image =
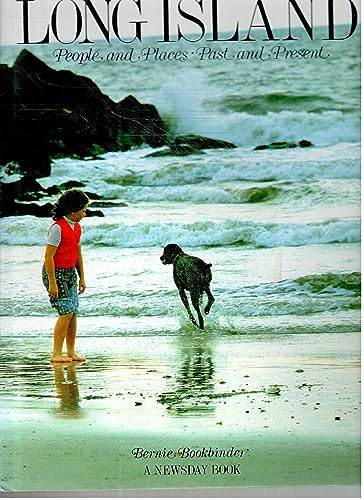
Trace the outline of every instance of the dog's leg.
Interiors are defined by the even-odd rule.
[[[204,311],[206,315],[208,315],[210,311],[211,307],[213,304],[215,300],[215,299],[212,294],[209,288],[206,288],[205,291],[208,297],[208,302],[206,306]]]
[[[197,313],[199,322],[199,328],[202,330],[204,330],[204,322],[203,317],[200,310],[200,303],[199,301],[200,297],[199,293],[194,293],[196,292],[191,291],[191,301],[193,306]]]
[[[190,319],[195,326],[198,326],[196,321],[192,314],[188,300],[187,296],[184,289],[180,289],[179,291],[180,297],[188,313]]]

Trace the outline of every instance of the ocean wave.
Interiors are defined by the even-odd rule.
[[[261,144],[284,141],[296,143],[303,139],[308,140],[318,146],[349,142],[360,142],[360,119],[349,114],[345,114],[340,111],[326,111],[319,113],[300,111],[288,111],[274,112],[270,111],[265,115],[252,115],[248,113],[232,112],[228,114],[225,113],[206,120],[199,131],[197,128],[198,124],[195,120],[193,132],[228,140],[240,146],[255,146]],[[181,132],[186,133],[185,129]]]
[[[190,223],[139,222],[132,224],[109,222],[102,219],[84,228],[83,243],[87,245],[108,246],[114,246],[128,248],[157,246],[162,247],[173,241],[184,247],[209,246],[223,246],[236,244],[270,248],[284,246],[302,246],[314,244],[341,243],[350,243],[360,241],[360,221],[354,219],[340,220],[330,220],[318,223],[298,224],[289,223],[283,224],[265,223],[237,220],[215,221],[205,221]],[[0,242],[7,245],[43,245],[49,221],[28,217],[10,217],[3,220]],[[32,220],[32,231],[29,232],[29,220]]]
[[[317,192],[317,186],[313,186],[315,181],[320,181],[320,189],[333,191],[333,182],[329,187],[328,180],[355,180],[355,185],[361,185],[357,181],[360,177],[360,144],[350,144],[346,143],[325,148],[311,148],[287,150],[272,150],[254,151],[250,149],[238,148],[231,150],[208,150],[205,154],[191,157],[147,158],[150,148],[142,148],[123,153],[117,152],[109,153],[98,159],[90,160],[56,159],[52,165],[52,177],[40,179],[44,188],[77,179],[83,182],[87,191],[94,192],[106,199],[116,199],[136,201],[181,201],[227,203],[236,203],[249,201],[249,193],[242,191],[235,181],[252,182],[279,183],[293,181],[298,181],[295,186],[286,186],[274,184],[274,188],[269,187],[268,199],[278,194],[275,188],[284,189],[286,195],[294,190],[298,195],[309,186],[307,193]],[[343,188],[351,194],[354,187],[347,185]],[[341,190],[341,184],[337,183],[334,190]],[[221,184],[235,182],[235,187]]]
[[[361,272],[353,272],[351,273],[328,273],[320,275],[316,275],[304,276],[293,281],[311,293],[316,293],[320,294],[327,293],[351,293],[359,296],[361,292]]]
[[[220,314],[231,317],[239,316],[248,317],[264,317],[287,316],[303,316],[319,314],[331,311],[331,312],[356,310],[360,308],[361,302],[359,297],[342,297],[333,299],[332,297],[324,298],[325,297],[302,296],[268,297],[261,297],[251,296],[240,301],[235,295],[229,299],[222,297],[215,309],[214,314],[218,314],[217,309],[219,309]]]
[[[337,205],[343,191],[347,192],[346,204],[360,204],[360,184],[356,182],[343,180],[334,182],[327,181],[319,182],[305,182],[295,183],[291,181],[281,181],[269,183],[263,182],[254,185],[250,182],[248,186],[244,181],[213,182],[215,181],[204,182],[203,189],[200,184],[190,184],[159,186],[134,186],[130,187],[101,185],[98,186],[97,193],[102,193],[107,200],[121,200],[127,203],[152,202],[187,202],[203,204],[236,204],[274,202],[284,203],[293,202],[297,205],[297,201],[307,206],[315,206],[319,204],[330,205]]]
[[[242,300],[236,296],[232,297],[220,296],[215,292],[214,296],[217,300],[205,323],[210,323],[221,318],[254,318],[289,317],[293,316],[297,317],[312,316],[325,313],[354,312],[360,309],[361,302],[359,297],[342,297],[334,300],[330,298],[301,297],[271,298],[251,296]],[[116,301],[99,302],[95,296],[91,300],[83,298],[80,308],[80,315],[87,317],[100,317],[104,316],[119,317],[125,316],[129,318],[154,317],[178,318],[183,322],[188,323],[189,319],[177,293],[170,293],[166,301],[142,301],[139,295],[132,304],[130,299],[126,300],[124,294],[119,294]],[[4,300],[2,304],[2,316],[15,316],[20,317],[29,315],[29,309],[17,308],[11,303]],[[31,316],[50,316],[50,310],[47,304],[35,303],[32,307]]]
[[[254,115],[264,115],[270,112],[293,111],[313,113],[319,114],[329,110],[340,111],[344,113],[354,113],[356,109],[327,96],[313,95],[303,95],[277,92],[260,95],[246,96],[239,94],[228,95],[221,99],[218,105],[219,109],[224,112],[228,111],[233,112],[245,112]],[[214,105],[213,100],[209,104]]]
[[[289,279],[276,283],[270,283],[253,286],[241,287],[234,290],[220,290],[214,294],[219,297],[219,307],[224,310],[224,314],[228,316],[241,315],[247,317],[281,316],[290,315],[301,316],[319,314],[331,311],[347,311],[359,309],[361,305],[361,272],[343,273],[332,272],[323,274],[304,276],[294,279]]]
[[[242,316],[232,317],[222,315],[208,318],[205,324],[204,338],[209,338],[225,336],[240,336],[255,335],[262,339],[262,336],[312,335],[332,333],[337,334],[360,332],[360,316],[357,311],[343,311],[336,315],[331,312],[302,316],[275,316],[273,322],[270,316],[252,317],[247,318]],[[144,316],[135,317],[116,315],[86,316],[82,314],[82,327],[78,333],[78,337],[121,337],[134,336],[139,338],[143,336],[191,336],[191,340],[195,340],[197,331],[188,318],[180,315]],[[51,331],[52,326],[49,320],[49,315],[28,316],[24,315],[21,319],[9,316],[2,319],[2,337],[14,337],[14,327],[18,337],[37,337],[45,331]],[[21,322],[21,328],[16,328],[19,321]]]
[[[187,200],[193,203],[214,204],[256,203],[269,201],[277,198],[284,197],[285,190],[278,186],[273,185],[263,186],[255,186],[246,188],[237,186],[225,186],[213,184],[209,185],[205,183],[203,189],[198,185],[158,186],[153,187],[149,186],[134,186],[131,188],[115,187],[111,190],[107,188],[102,190],[108,199],[121,199],[127,202],[186,202]]]
[[[361,277],[360,272],[344,273],[332,272],[316,275],[312,275],[276,282],[231,288],[221,287],[214,279],[212,289],[216,300],[209,316],[209,322],[227,319],[288,316],[299,317],[330,313],[334,315],[329,318],[331,322],[335,321],[335,313],[354,311],[360,309]],[[103,316],[137,318],[148,316],[153,317],[180,318],[182,322],[189,321],[175,287],[161,288],[155,291],[111,290],[107,292],[95,290],[82,297],[81,308],[83,316]],[[3,297],[1,306],[2,316],[21,316],[29,314],[29,308],[22,305],[22,297],[16,302],[10,297]],[[45,300],[36,295],[32,299],[32,316],[45,316],[49,314],[49,307]],[[29,296],[23,300],[29,302]]]
[[[344,243],[360,241],[360,222],[353,220],[333,220],[321,223],[299,224],[283,224],[257,223],[242,221],[229,221],[220,222],[208,221],[187,224],[165,223],[138,223],[134,225],[116,224],[102,224],[96,228],[87,228],[84,237],[84,242],[90,244],[127,247],[162,246],[172,241],[176,242],[184,247],[231,245],[235,244],[252,245],[256,247],[300,246],[314,244],[321,244],[337,242]]]
[[[287,151],[285,157],[278,158],[275,152],[258,151],[254,156],[251,152],[239,151],[240,159],[235,159],[228,155],[221,157],[215,152],[198,159],[183,163],[171,161],[162,164],[155,170],[134,172],[132,175],[117,167],[113,168],[110,161],[104,166],[103,176],[89,165],[81,165],[86,191],[94,192],[105,199],[135,202],[146,201],[189,201],[197,203],[245,203],[271,200],[277,198],[295,200],[302,197],[320,199],[326,202],[334,197],[339,200],[344,189],[350,196],[358,197],[357,181],[360,177],[360,160],[349,158],[330,159],[330,157],[314,159],[307,154],[307,158],[301,158],[296,152],[296,157]],[[60,183],[73,178],[78,175],[71,166],[69,176],[59,176],[56,165],[51,183]],[[237,182],[266,183],[253,186],[241,186]],[[120,158],[115,156],[113,162],[120,162]],[[340,180],[336,184],[329,180]],[[41,181],[45,184],[52,184],[48,181]],[[295,181],[300,181],[293,184],[288,184]]]
[[[318,297],[318,295],[325,296],[360,296],[361,292],[361,272],[355,272],[347,273],[330,272],[321,274],[303,276],[293,279],[289,279],[276,283],[263,284],[256,287],[244,287],[246,295],[250,295],[253,289],[255,295],[262,296],[286,294],[293,296],[309,295]]]
[[[325,96],[319,93],[319,87],[306,91],[294,85],[287,91],[287,84],[282,81],[281,90],[274,92],[266,93],[266,88],[259,82],[254,88],[258,94],[254,96],[241,95],[241,79],[233,84],[230,72],[226,72],[223,79],[224,83],[217,86],[211,84],[203,73],[193,71],[189,74],[182,73],[183,83],[172,78],[166,82],[158,98],[155,102],[157,108],[176,134],[199,134],[232,142],[241,147],[253,147],[260,144],[280,141],[297,142],[302,139],[306,139],[317,145],[330,145],[346,142],[360,142],[360,111],[359,93],[354,101],[341,94],[330,96]]]
[[[227,96],[222,99],[220,104],[212,106],[207,99],[206,103],[182,101],[166,117],[168,123],[173,124],[173,130],[175,134],[198,134],[228,141],[242,147],[253,147],[263,143],[268,143],[280,141],[295,142],[306,139],[319,146],[336,144],[346,142],[360,142],[360,114],[357,109],[352,109],[345,105],[339,105],[328,98],[323,97],[316,99],[310,96],[286,96],[282,94],[271,94],[262,99],[238,96]],[[331,100],[328,107],[326,100]]]

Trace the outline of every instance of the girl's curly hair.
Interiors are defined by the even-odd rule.
[[[84,208],[89,202],[89,198],[83,191],[75,189],[71,189],[64,192],[59,198],[55,204],[51,212],[53,220],[57,220],[61,218],[71,212],[77,212]]]

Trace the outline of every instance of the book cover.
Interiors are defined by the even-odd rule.
[[[207,496],[360,496],[360,64],[360,0],[0,0],[1,233],[1,438],[0,483],[4,496],[20,495]],[[76,346],[84,361],[50,362],[57,311],[52,308],[41,277],[52,207],[65,191],[80,190],[88,196],[87,215],[81,222],[85,281],[80,288]]]

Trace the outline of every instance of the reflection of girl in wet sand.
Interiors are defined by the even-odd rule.
[[[76,367],[78,363],[72,362],[66,364],[67,378],[65,378],[64,365],[57,363],[52,363],[54,373],[56,393],[56,397],[60,399],[60,405],[57,412],[67,417],[82,417],[82,410],[79,406],[79,392],[76,375]]]
[[[52,211],[52,217],[55,222],[51,226],[48,232],[44,263],[42,275],[44,284],[47,289],[51,304],[57,311],[59,316],[54,329],[53,353],[50,358],[51,362],[60,362],[83,361],[86,359],[75,352],[75,345],[77,326],[78,300],[77,287],[77,272],[79,276],[78,292],[83,293],[86,288],[80,240],[81,232],[80,220],[85,216],[89,200],[85,193],[79,190],[68,190],[60,196]],[[67,356],[63,355],[63,345],[66,338]]]

